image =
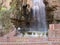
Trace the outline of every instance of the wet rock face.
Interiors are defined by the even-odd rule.
[[[49,9],[48,12],[49,12],[49,10],[51,10],[50,15],[52,14],[54,19],[53,20],[55,20],[54,24],[56,22],[57,23],[57,21],[56,20],[60,20],[60,0],[45,0],[45,4],[46,4],[46,6],[49,6],[47,7]],[[47,14],[48,15],[48,13]],[[48,7],[49,7],[49,8]],[[49,8],[50,8],[50,9]],[[52,10],[51,10],[52,9]]]

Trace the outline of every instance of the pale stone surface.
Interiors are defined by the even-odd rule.
[[[48,36],[52,38],[54,37],[55,38],[60,38],[60,24],[50,24],[50,27],[48,32]]]

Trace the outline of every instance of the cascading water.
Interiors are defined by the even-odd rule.
[[[47,31],[46,18],[45,8],[45,4],[44,4],[43,0],[33,0],[33,8],[32,6],[33,13],[33,17],[35,21],[30,29],[30,31],[41,31],[46,32]]]
[[[33,12],[32,16],[33,14],[33,20],[32,18],[33,21],[29,27],[28,26],[28,31],[24,32],[24,36],[27,36],[30,37],[28,36],[32,37],[36,37],[43,36],[43,34],[41,32],[45,33],[44,34],[44,37],[46,37],[46,33],[48,29],[47,30],[46,17],[45,9],[45,5],[43,1],[44,0],[32,0],[33,4],[32,11],[33,9],[32,13]],[[18,28],[19,30],[21,29],[19,28]]]

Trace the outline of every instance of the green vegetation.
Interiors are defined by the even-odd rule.
[[[10,16],[12,12],[13,9],[12,8],[8,10],[7,9],[6,7],[2,6],[3,2],[0,6],[0,26],[2,26],[2,30],[1,28],[0,33],[3,32],[1,33],[5,34],[9,32],[10,29],[11,31],[12,26],[11,19],[10,21]]]

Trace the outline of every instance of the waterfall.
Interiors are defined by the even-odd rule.
[[[32,0],[33,2],[33,8],[32,6],[33,14],[33,19],[35,20],[33,24],[30,29],[30,31],[41,31],[46,32],[47,30],[46,17],[45,9],[45,5],[43,1],[44,0]]]
[[[31,20],[34,20],[30,22],[32,23],[28,24],[30,25],[26,27],[28,28],[24,28],[23,26],[22,30],[19,26],[18,28],[18,32],[21,31],[22,31],[25,33],[23,34],[24,33],[20,34],[21,32],[17,34],[19,34],[18,37],[19,35],[22,36],[26,37],[24,36],[31,37],[47,37],[46,33],[47,35],[47,30],[48,30],[46,22],[46,18],[45,5],[43,1],[44,0],[32,0],[33,4],[32,9],[32,15],[33,19]],[[25,30],[27,31],[24,31]]]

